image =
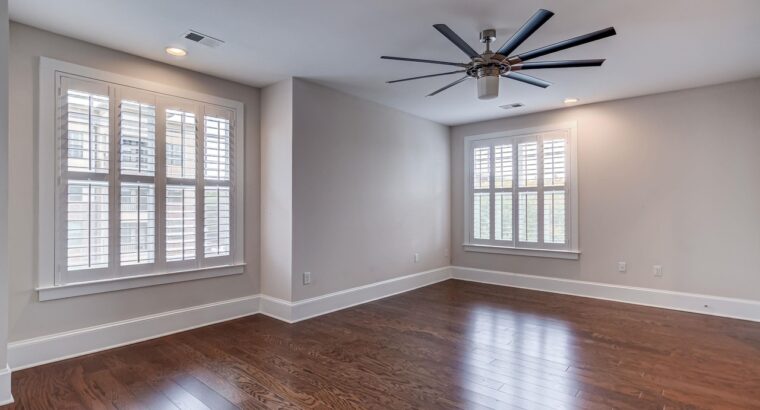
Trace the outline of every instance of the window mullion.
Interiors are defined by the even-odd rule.
[[[544,175],[543,158],[543,137],[539,135],[536,137],[537,153],[537,211],[537,227],[538,231],[537,234],[538,246],[544,248],[544,180],[543,173]]]
[[[166,106],[162,100],[157,100],[155,112],[155,159],[154,164],[155,186],[155,191],[154,208],[156,217],[155,220],[155,236],[156,240],[155,249],[155,258],[156,270],[160,272],[166,272],[166,160]]]
[[[512,176],[512,187],[513,185],[512,194],[512,246],[517,248],[519,233],[518,218],[519,204],[518,197],[519,199],[518,191],[519,177],[518,173],[519,169],[518,164],[518,158],[519,154],[517,141],[512,141],[512,154],[513,152],[512,165],[513,169]]]
[[[489,196],[489,241],[495,244],[495,222],[496,224],[495,215],[495,151],[494,144],[489,145],[489,171],[490,175],[489,180],[489,190],[488,188]]]
[[[109,231],[109,262],[108,277],[117,277],[120,269],[120,207],[120,196],[119,175],[120,163],[119,154],[120,150],[119,145],[120,139],[119,118],[120,113],[118,100],[119,94],[116,87],[109,86],[109,172],[108,176],[109,192],[109,201],[108,205],[109,213],[108,219]]]
[[[204,232],[205,201],[204,180],[204,160],[205,118],[204,106],[196,104],[195,109],[196,120],[195,124],[196,128],[196,162],[195,160],[196,170],[195,174],[196,180],[196,210],[195,214],[196,220],[196,259],[200,268],[206,265],[205,261]]]

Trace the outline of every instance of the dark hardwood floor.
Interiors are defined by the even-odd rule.
[[[743,409],[760,408],[760,324],[749,322],[527,290],[449,280],[435,285],[291,325],[258,315],[13,373],[13,393],[17,402],[8,408],[29,409],[320,408],[500,408],[510,409],[613,408],[639,409],[688,408]]]

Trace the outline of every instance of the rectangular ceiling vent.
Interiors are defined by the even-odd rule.
[[[511,109],[523,107],[525,105],[522,103],[511,103],[513,104],[509,104],[498,106],[501,108],[506,110]]]
[[[224,41],[210,36],[193,30],[191,30],[182,35],[186,39],[210,47],[215,48],[219,46],[224,44]]]

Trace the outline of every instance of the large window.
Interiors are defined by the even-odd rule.
[[[109,77],[108,73],[44,59],[41,75],[54,77],[41,79],[41,87],[55,86],[52,108],[42,102],[41,117],[40,159],[52,154],[52,166],[41,165],[42,175],[51,170],[55,178],[52,184],[41,183],[41,209],[46,208],[44,189],[52,190],[52,257],[41,255],[40,261],[54,262],[52,277],[41,272],[41,288],[184,272],[194,272],[242,264],[242,232],[236,232],[242,221],[242,168],[234,166],[242,159],[235,142],[239,141],[237,119],[242,111],[241,104],[209,97],[189,98],[172,94],[135,80],[141,87],[126,85],[129,81],[114,75],[116,82],[92,76]],[[44,136],[43,124],[50,124],[54,136],[49,139]],[[51,66],[62,66],[74,72],[54,71]]]
[[[568,125],[507,133],[468,137],[465,141],[466,162],[466,242],[466,250],[573,258],[577,257],[576,200],[575,190],[574,143],[575,125]]]

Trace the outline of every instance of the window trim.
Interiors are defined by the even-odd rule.
[[[46,300],[160,284],[242,273],[245,265],[244,255],[245,245],[244,241],[245,179],[245,125],[244,106],[242,102],[205,94],[113,73],[41,56],[39,60],[38,121],[37,147],[38,151],[38,221],[37,289],[41,300]],[[232,171],[236,177],[231,187],[236,193],[231,223],[240,228],[233,230],[231,260],[223,266],[202,267],[185,271],[166,272],[111,278],[95,281],[56,285],[57,274],[55,253],[56,247],[56,185],[58,176],[56,170],[57,157],[56,120],[57,77],[62,74],[128,87],[156,94],[157,99],[164,96],[181,98],[228,109],[234,113],[236,130],[233,137],[240,160],[234,161]],[[79,288],[76,292],[60,290]],[[115,127],[111,127],[112,132],[118,131]]]
[[[579,248],[578,214],[577,127],[577,120],[569,122],[545,125],[535,127],[466,136],[463,143],[464,171],[464,241],[461,245],[466,252],[478,252],[566,259],[578,259],[581,252]],[[566,188],[569,198],[566,214],[569,219],[568,229],[569,234],[567,247],[557,248],[550,248],[510,246],[502,246],[473,240],[471,236],[472,224],[472,197],[473,191],[471,178],[473,174],[471,153],[472,149],[479,144],[486,144],[489,140],[506,138],[519,139],[537,134],[552,132],[553,131],[566,131],[568,135],[568,176],[566,180]],[[516,156],[512,161],[517,161]],[[516,231],[512,234],[517,235]]]

